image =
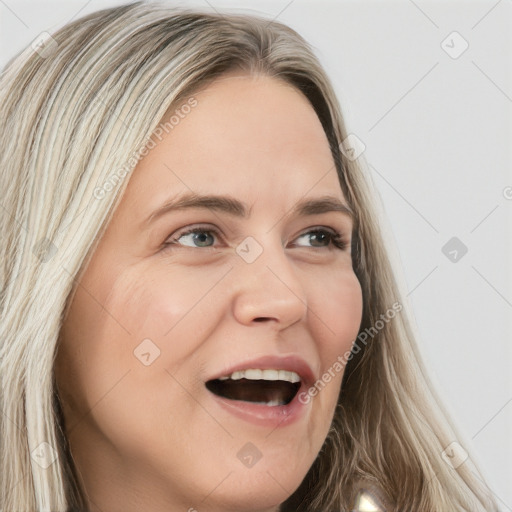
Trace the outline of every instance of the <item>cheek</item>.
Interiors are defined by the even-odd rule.
[[[130,327],[125,316],[115,304],[116,295],[107,292],[109,284],[105,283],[105,290],[99,287],[94,287],[83,281],[76,291],[69,313],[60,333],[61,344],[59,349],[55,367],[60,391],[74,411],[82,415],[86,414],[130,368],[131,338]]]
[[[156,273],[149,271],[127,271],[101,287],[85,289],[85,284],[77,290],[68,319],[61,333],[63,344],[56,365],[60,378],[59,388],[71,415],[69,424],[75,435],[85,431],[75,427],[99,429],[113,444],[135,454],[141,438],[147,440],[146,450],[156,450],[162,445],[164,434],[154,426],[170,425],[170,404],[180,409],[184,417],[189,418],[193,411],[193,404],[188,395],[171,377],[184,360],[192,355],[203,338],[197,326],[208,323],[204,317],[204,303],[201,299],[215,281],[215,276],[202,280],[199,287],[197,279],[187,278],[187,273]],[[172,418],[173,424],[179,424],[183,420]],[[174,444],[179,445],[179,435]]]
[[[140,268],[125,269],[122,274],[101,283],[84,282],[75,295],[69,317],[62,330],[62,337],[65,341],[58,366],[66,370],[68,381],[74,382],[75,389],[79,384],[87,391],[88,401],[93,401],[96,396],[100,396],[109,382],[113,382],[129,370],[133,371],[130,378],[136,377],[138,372],[148,370],[147,365],[160,370],[167,369],[171,372],[184,359],[194,353],[198,346],[209,334],[208,329],[213,328],[217,320],[210,293],[226,272],[226,268],[212,269],[198,277],[196,270],[179,269],[168,269]]]
[[[358,333],[362,317],[363,302],[361,285],[353,271],[346,270],[330,276],[325,281],[325,286],[320,287],[316,282],[311,303],[312,314],[310,320],[315,327],[315,338],[321,363],[321,372],[317,395],[324,407],[331,409],[336,403],[348,356]]]
[[[322,354],[334,355],[334,359],[346,350],[350,348],[358,333],[362,317],[362,290],[357,277],[352,270],[345,270],[329,276],[324,281],[324,286],[318,286],[318,282],[312,289],[313,298],[310,302],[317,320],[325,334],[319,346]]]
[[[172,372],[174,367],[180,364],[183,359],[192,355],[208,336],[219,320],[218,304],[213,299],[216,285],[220,284],[222,277],[226,272],[226,268],[211,269],[207,272],[200,272],[196,269],[179,268],[172,271],[150,270],[142,273],[144,279],[138,278],[128,294],[122,309],[134,338],[134,348],[137,340],[151,339],[161,352],[160,364]]]

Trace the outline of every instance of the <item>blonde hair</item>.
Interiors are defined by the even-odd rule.
[[[114,171],[127,168],[127,162],[149,139],[166,112],[227,71],[237,70],[268,75],[290,83],[307,97],[317,113],[329,141],[343,193],[355,213],[353,265],[362,287],[364,302],[360,332],[377,331],[354,351],[347,363],[337,409],[326,442],[299,489],[281,506],[281,511],[349,511],[360,478],[377,486],[398,511],[473,511],[496,510],[495,503],[470,459],[454,469],[442,459],[442,451],[459,437],[429,383],[418,352],[405,307],[379,330],[374,327],[388,309],[401,300],[374,208],[377,196],[357,161],[346,158],[338,145],[348,136],[334,90],[309,45],[293,29],[262,17],[171,8],[161,4],[139,2],[93,13],[66,26],[48,37],[35,50],[30,46],[8,64],[0,79],[0,183],[2,194],[0,225],[3,239],[0,251],[1,312],[0,353],[1,402],[0,429],[0,507],[4,512],[38,510],[53,511],[84,510],[86,501],[68,448],[53,370],[60,329],[76,284],[125,189],[131,173]],[[56,460],[45,468],[36,462],[37,449],[53,455]]]

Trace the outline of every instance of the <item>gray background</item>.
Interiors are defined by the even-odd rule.
[[[510,271],[512,210],[511,137],[512,88],[511,1],[331,1],[205,1],[173,2],[174,5],[199,5],[209,9],[237,7],[249,12],[264,13],[293,27],[312,44],[334,83],[349,129],[367,146],[361,158],[367,163],[367,172],[380,194],[388,245],[399,269],[399,276],[415,316],[419,342],[433,380],[464,436],[459,442],[472,450],[502,509],[512,511],[512,342],[512,276]],[[97,0],[64,2],[0,0],[0,66],[45,30],[51,32],[75,17],[123,2]],[[451,247],[443,253],[442,248],[453,236],[459,239],[456,262]],[[461,257],[461,242],[469,251]],[[467,50],[458,55],[467,43]]]

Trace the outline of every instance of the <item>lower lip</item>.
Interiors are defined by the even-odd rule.
[[[292,401],[288,405],[274,406],[270,406],[237,400],[232,400],[218,396],[208,390],[208,392],[221,407],[235,416],[241,419],[260,426],[276,428],[289,425],[299,420],[304,414],[309,405],[299,402],[299,396],[306,388],[303,384]]]

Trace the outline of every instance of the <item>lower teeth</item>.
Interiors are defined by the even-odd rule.
[[[285,402],[278,400],[270,400],[272,401],[264,402],[251,402],[249,403],[254,403],[259,405],[274,406],[278,406],[285,405]]]

